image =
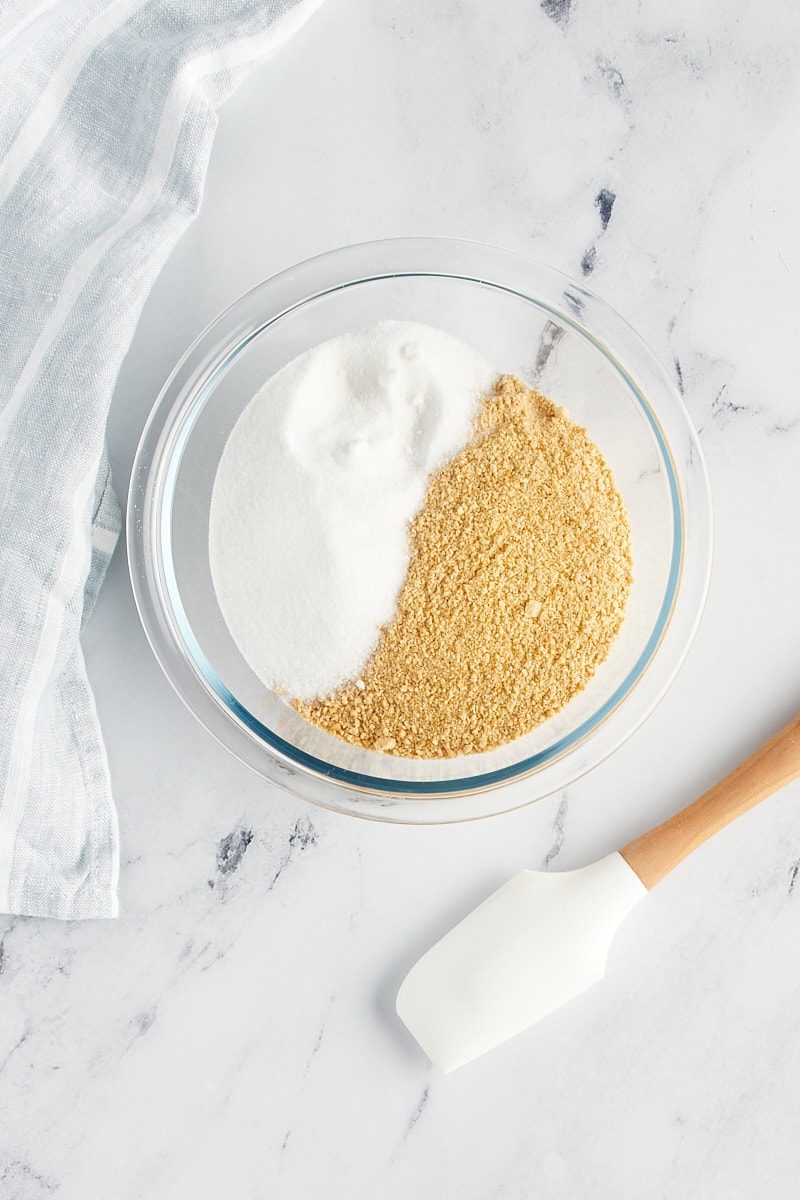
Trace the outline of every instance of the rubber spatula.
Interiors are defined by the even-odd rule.
[[[520,871],[419,959],[399,988],[396,1011],[435,1065],[447,1074],[516,1035],[603,978],[610,945],[621,922],[638,901],[688,855],[727,824],[800,775],[800,715],[747,760],[683,811],[617,851],[586,867],[566,872]]]

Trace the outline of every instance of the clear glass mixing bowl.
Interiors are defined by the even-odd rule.
[[[307,800],[346,813],[396,822],[431,823],[468,819],[507,811],[560,789],[601,761],[635,730],[662,697],[687,653],[702,611],[710,574],[712,524],[709,488],[700,445],[680,396],[653,353],[621,317],[585,288],[557,271],[493,247],[454,240],[426,238],[365,243],[324,254],[274,276],[239,299],[202,334],[177,365],[153,408],[136,455],[128,507],[128,544],[134,594],[148,638],[167,676],[193,713],[222,744],[264,777]],[[527,735],[491,752],[440,760],[405,759],[351,746],[310,725],[254,675],[233,642],[217,605],[207,556],[209,507],[216,468],[231,428],[262,382],[303,351],[331,337],[386,319],[427,322],[471,344],[500,369],[536,385],[586,427],[612,469],[631,518],[635,577],[625,622],[609,657],[590,682],[563,710]]]

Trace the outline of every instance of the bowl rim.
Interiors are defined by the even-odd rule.
[[[338,811],[410,823],[462,820],[515,808],[558,790],[598,764],[635,732],[665,694],[685,659],[701,619],[710,580],[713,538],[710,484],[700,442],[680,393],[656,356],[630,324],[606,302],[565,273],[511,251],[462,239],[424,238],[387,239],[337,248],[301,262],[264,280],[238,298],[203,330],[176,364],[151,410],[137,449],[131,479],[127,519],[129,569],[137,608],[150,644],[167,678],[194,715],[227,749],[264,776],[304,798]],[[172,565],[170,520],[158,521],[159,512],[169,512],[181,451],[214,384],[255,337],[301,305],[347,287],[399,276],[447,278],[498,288],[533,304],[596,348],[623,380],[649,425],[666,471],[672,509],[673,543],[669,572],[658,616],[646,643],[626,677],[590,717],[551,746],[511,765],[454,779],[419,781],[373,776],[328,763],[282,739],[250,713],[223,684],[202,651],[184,611]],[[491,793],[498,801],[454,816],[452,802]],[[510,793],[534,776],[541,786],[524,800]],[[641,377],[661,401],[658,414],[645,396]],[[636,365],[638,382],[617,357],[614,346]],[[259,320],[244,317],[257,301],[263,312]],[[388,815],[385,808],[400,803],[406,815]],[[329,797],[309,782],[337,789]],[[588,760],[585,752],[591,736],[594,751]],[[685,451],[676,461],[672,447]],[[542,299],[560,297],[561,305]],[[432,270],[431,257],[442,264]]]

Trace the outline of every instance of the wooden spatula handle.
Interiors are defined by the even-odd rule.
[[[620,853],[649,890],[694,850],[729,823],[800,775],[800,714],[730,774],[682,811],[655,828],[626,845]]]

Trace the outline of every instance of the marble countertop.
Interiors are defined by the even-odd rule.
[[[715,564],[707,610],[685,667],[654,715],[612,758],[563,792],[513,814],[459,827],[407,828],[368,823],[318,810],[265,784],[217,746],[184,709],[157,667],[135,615],[123,549],[119,551],[84,642],[111,765],[123,837],[119,921],[83,924],[0,918],[0,1196],[5,1200],[184,1200],[333,1197],[528,1200],[533,1197],[729,1200],[797,1194],[800,1048],[800,784],[791,785],[698,851],[640,904],[617,935],[605,982],[512,1042],[449,1077],[437,1075],[394,1015],[394,993],[409,964],[452,923],[521,866],[575,867],[611,850],[681,807],[733,766],[800,708],[800,555],[800,398],[796,355],[800,270],[796,142],[800,113],[800,20],[792,9],[711,1],[663,6],[572,0],[457,0],[447,3],[329,0],[282,53],[252,74],[221,113],[203,207],[154,288],[118,384],[109,431],[114,477],[123,490],[144,418],[172,364],[211,318],[253,283],[294,262],[338,245],[387,236],[438,234],[488,241],[538,258],[581,278],[631,320],[670,368],[683,391],[707,456],[716,512]]]

